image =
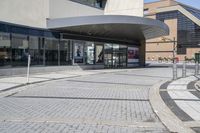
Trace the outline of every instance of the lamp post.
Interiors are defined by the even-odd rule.
[[[169,44],[173,43],[173,52],[172,50],[173,54],[173,61],[172,59],[173,63],[173,80],[176,80],[177,78],[177,65],[175,60],[176,58],[175,59],[176,53],[176,48],[177,48],[176,44],[177,42],[175,37],[174,36],[173,40],[169,38],[164,37],[160,38],[163,40],[159,42],[145,42],[148,43],[157,43],[155,44],[164,43],[171,43]]]
[[[162,38],[163,42],[172,43],[173,43],[173,80],[176,80],[177,78],[177,66],[176,62],[177,64],[176,60],[175,55],[176,57],[176,42],[177,42],[175,37],[174,36],[173,40],[169,38],[163,37]],[[167,40],[169,41],[166,41]]]
[[[198,55],[195,55],[195,75],[197,76],[199,73],[199,59],[200,55],[199,57],[200,54],[196,54]],[[196,44],[199,46],[200,46],[200,44]],[[197,57],[196,58],[196,56],[197,56]]]
[[[174,36],[173,41],[173,80],[176,80],[177,78],[177,65],[176,64],[177,62],[175,57],[176,53],[176,40]]]

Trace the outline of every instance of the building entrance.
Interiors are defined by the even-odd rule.
[[[110,44],[105,44],[104,58],[104,62],[105,68],[123,68],[127,67],[127,47],[122,45]]]

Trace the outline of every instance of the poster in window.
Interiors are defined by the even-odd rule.
[[[139,48],[133,47],[128,47],[128,67],[132,67],[140,65],[139,64]]]
[[[76,43],[75,46],[75,54],[74,52],[75,56],[75,58],[74,56],[75,60],[75,63],[83,63],[83,44]]]

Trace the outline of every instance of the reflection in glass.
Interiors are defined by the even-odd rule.
[[[119,58],[119,67],[126,67],[127,65],[127,46],[125,45],[120,45],[119,48],[118,56]]]
[[[84,55],[83,51],[84,45],[85,42],[81,41],[74,41],[74,47],[75,45],[74,54],[75,54],[74,57],[75,61],[73,62],[78,63],[83,63],[83,59]]]
[[[103,45],[96,45],[96,55],[95,53],[96,57],[95,60],[96,58],[96,63],[103,63],[104,58],[103,60],[104,56],[103,55]]]
[[[12,65],[15,66],[22,66],[27,65],[28,55],[29,54],[28,51],[28,43],[27,36],[19,35],[15,35],[17,34],[13,35],[12,36]]]
[[[111,44],[105,44],[104,47],[104,64],[106,68],[112,68],[113,64],[113,57],[112,59],[113,55],[113,45]]]
[[[45,53],[46,65],[58,65],[58,51],[59,41],[57,39],[53,39],[47,38],[49,39],[45,39]]]
[[[104,58],[105,66],[105,67],[110,68],[119,68],[126,67],[127,65],[127,46],[123,45],[113,44],[105,44]]]
[[[92,42],[86,42],[85,47],[85,60],[86,64],[94,64],[94,43]]]
[[[44,51],[43,53],[44,49],[42,47],[41,39],[39,37],[35,37],[31,36],[29,38],[29,53],[31,56],[31,65],[42,65],[43,63],[43,55]]]
[[[5,33],[0,33],[0,66],[3,66],[10,65],[11,61],[10,63],[11,59],[11,46],[10,35]]]
[[[70,55],[71,54],[73,53],[70,53],[70,41],[68,40],[64,40],[60,42],[60,64],[63,65],[67,65],[71,64]]]

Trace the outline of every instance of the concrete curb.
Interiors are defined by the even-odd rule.
[[[195,89],[199,91],[200,91],[200,81],[197,81],[194,86],[195,86]]]
[[[151,87],[149,94],[149,96],[150,102],[154,111],[160,119],[163,124],[167,127],[170,132],[185,133],[196,133],[193,130],[188,127],[184,126],[184,123],[169,109],[161,97],[159,91],[160,93],[160,86],[166,82],[168,81],[162,81],[158,83]]]

